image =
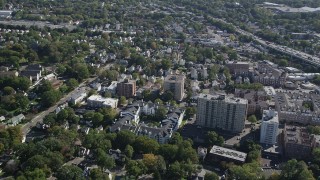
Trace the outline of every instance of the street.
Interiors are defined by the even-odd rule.
[[[80,84],[79,85],[79,86],[59,100],[54,106],[52,106],[46,110],[38,114],[29,122],[23,125],[22,124],[21,130],[24,137],[26,137],[26,136],[29,132],[38,122],[42,122],[43,118],[55,110],[58,106],[59,105],[64,103],[68,101],[71,97],[78,89],[78,88],[83,86],[87,83],[91,83],[93,81],[97,79],[97,77],[92,77],[94,78],[90,78]],[[103,67],[102,70],[106,70],[110,68],[113,64],[111,63]]]

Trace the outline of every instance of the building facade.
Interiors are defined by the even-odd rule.
[[[174,97],[175,100],[180,101],[183,99],[184,95],[184,86],[185,76],[183,75],[169,75],[165,78],[164,83],[164,91],[169,91],[173,93]]]
[[[197,105],[197,125],[204,126],[202,127],[217,128],[223,130],[229,131],[234,133],[238,133],[242,131],[244,127],[247,114],[247,109],[248,101],[242,98],[238,98],[228,97],[224,95],[218,95],[200,94],[198,98]]]
[[[134,80],[130,80],[126,79],[122,82],[117,84],[117,92],[118,96],[125,96],[123,97],[130,98],[136,96],[136,81]]]
[[[260,143],[268,144],[273,145],[275,144],[278,136],[278,131],[279,123],[278,112],[274,111],[276,110],[264,110],[263,112],[261,128],[260,135]]]

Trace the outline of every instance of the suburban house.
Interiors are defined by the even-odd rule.
[[[24,118],[25,120],[25,116],[23,114],[19,114],[18,116],[13,117],[7,121],[7,125],[10,126],[15,126],[19,124]]]

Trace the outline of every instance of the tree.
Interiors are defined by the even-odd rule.
[[[223,137],[218,135],[217,133],[213,131],[209,131],[208,133],[207,131],[206,138],[206,142],[207,146],[218,145],[218,146],[222,146],[224,142],[224,138]]]
[[[42,101],[41,101],[44,106],[45,107],[49,107],[55,104],[60,99],[61,95],[59,91],[53,90],[49,90],[51,91],[47,91],[43,93],[41,97]]]
[[[130,57],[130,51],[126,46],[124,49],[123,47],[122,53],[122,57],[126,58],[129,57]]]
[[[98,147],[96,154],[96,156],[97,164],[104,169],[105,168],[110,169],[114,167],[115,166],[115,162],[113,158],[109,156],[106,152],[99,148]]]
[[[261,170],[258,163],[248,163],[250,164],[245,164],[241,166],[235,166],[237,165],[232,166],[229,170],[228,179],[237,179],[250,180],[259,179],[258,177],[260,176]]]
[[[288,161],[287,162],[282,169],[281,176],[280,174],[280,179],[288,180],[303,179],[313,180],[314,178],[311,170],[308,170],[308,168],[306,164],[302,161],[298,161],[294,159]]]
[[[320,163],[320,148],[314,148],[312,152],[313,161],[317,163]]]
[[[192,117],[196,112],[196,108],[194,107],[187,107],[186,110],[186,118],[188,118],[188,119]]]
[[[251,115],[250,117],[249,115],[248,121],[252,123],[253,124],[257,122],[257,119],[255,115]]]
[[[133,145],[135,151],[139,153],[145,154],[146,153],[156,153],[159,148],[159,143],[153,139],[150,138],[146,136],[137,136]]]
[[[131,131],[123,130],[125,131],[121,131],[117,133],[117,136],[114,142],[115,142],[116,146],[122,150],[126,149],[125,148],[128,144],[131,145],[135,142],[135,136],[136,138],[135,133],[134,135]]]
[[[44,180],[46,179],[46,175],[44,171],[41,169],[37,168],[32,171],[26,171],[24,175],[25,176],[20,176],[16,179],[27,179],[40,180]]]
[[[154,172],[152,171],[156,168],[157,162],[157,157],[153,154],[143,154],[143,162],[147,168],[149,172]]]
[[[155,115],[156,120],[160,121],[164,119],[165,119],[166,115],[167,115],[168,111],[165,107],[161,106],[160,107],[159,106],[157,110],[156,108]]]
[[[219,177],[216,173],[212,172],[210,173],[206,173],[204,179],[205,180],[219,180]]]
[[[125,105],[126,103],[126,98],[127,97],[121,96],[119,102],[120,100],[120,103],[121,105]]]
[[[184,173],[179,162],[177,161],[175,162],[169,166],[167,174],[168,177],[170,177],[170,179],[180,179],[184,177]]]
[[[131,159],[134,152],[134,150],[132,146],[131,145],[127,145],[125,148],[124,153],[127,157]]]
[[[90,170],[90,174],[89,176],[91,180],[109,180],[109,176],[106,174],[100,169],[95,168],[97,169],[92,169]]]
[[[75,88],[79,85],[78,81],[74,78],[69,78],[71,79],[68,79],[67,83],[66,83],[70,92],[72,90]]]
[[[129,160],[127,164],[126,165],[126,169],[128,174],[135,177],[137,179],[138,176],[144,174],[146,170],[146,168],[142,161],[139,161]]]
[[[12,87],[8,86],[7,86],[3,88],[3,91],[4,95],[11,95],[15,93],[15,91]]]
[[[67,166],[62,166],[57,172],[55,176],[56,178],[60,180],[60,179],[62,180],[66,179],[81,180],[85,180],[84,175],[83,177],[83,172],[79,167],[71,165],[72,166],[69,166],[65,165]]]
[[[83,81],[81,80],[88,78],[90,74],[88,68],[86,64],[82,63],[79,63],[75,65],[74,70],[75,74],[74,77],[76,77],[79,81]]]
[[[21,94],[17,94],[15,98],[16,100],[16,104],[17,102],[18,107],[24,110],[28,108],[29,104],[29,100],[28,97],[25,96]]]
[[[99,109],[99,112],[104,115],[105,120],[109,122],[109,124],[116,118],[118,114],[116,110],[110,107],[105,108]]]
[[[167,91],[163,93],[162,96],[163,101],[167,102],[171,100],[173,100],[174,96],[172,92],[171,91]]]
[[[177,145],[167,144],[162,144],[159,149],[158,153],[165,158],[166,161],[170,163],[174,162],[176,160],[176,156],[178,151],[178,147]]]
[[[92,119],[92,124],[93,122],[94,127],[97,127],[103,123],[104,119],[104,118],[103,114],[102,114],[98,112],[96,113],[94,113],[94,115]]]
[[[288,66],[288,61],[285,59],[281,59],[279,62],[279,66],[285,67]]]

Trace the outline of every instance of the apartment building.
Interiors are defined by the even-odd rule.
[[[283,135],[284,141],[283,139],[284,144],[284,148],[286,157],[290,158],[301,159],[309,158],[311,154],[313,147],[315,146],[314,141],[315,136],[308,133],[307,128],[305,127],[300,127],[296,126],[286,125],[283,131]]]
[[[227,66],[230,71],[230,73],[236,76],[243,75],[243,76],[247,76],[249,73],[249,62],[233,61],[227,61],[226,64],[226,68]]]
[[[223,130],[229,131],[234,133],[238,133],[242,131],[244,127],[245,121],[247,114],[247,110],[248,102],[246,99],[230,97],[223,95],[218,95],[200,94],[198,98],[197,105],[197,125],[204,126],[202,127],[217,128]]]
[[[87,104],[89,107],[98,108],[106,107],[117,108],[118,104],[118,99],[110,98],[105,98],[99,95],[94,95],[90,96],[87,100]]]
[[[286,81],[287,75],[287,74],[285,71],[278,69],[277,65],[269,61],[262,61],[258,63],[257,69],[254,74],[253,77],[253,81],[256,83],[260,83],[264,85],[278,87],[280,87],[284,85]]]
[[[164,91],[171,91],[174,95],[174,99],[178,101],[181,101],[183,99],[184,95],[184,88],[185,76],[183,75],[167,75],[164,81]]]
[[[117,84],[117,92],[118,96],[125,96],[126,98],[130,98],[136,96],[136,81],[134,80],[130,80],[126,79],[122,82]]]
[[[260,130],[260,143],[273,145],[277,142],[279,123],[278,114],[279,113],[274,110],[270,109],[269,110],[265,110],[263,111],[262,122]]]

